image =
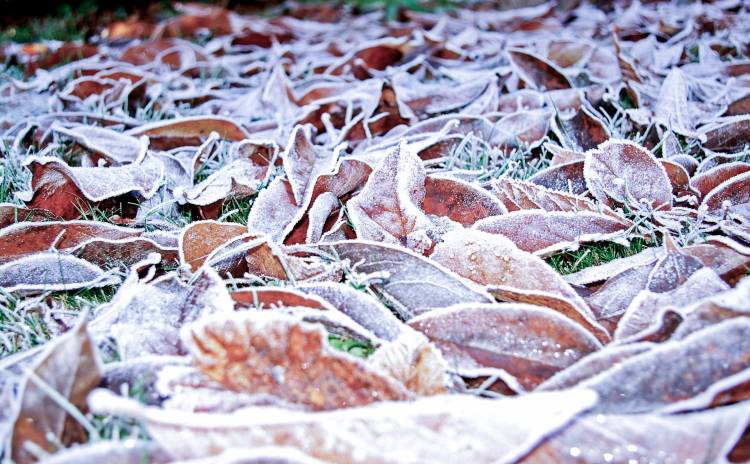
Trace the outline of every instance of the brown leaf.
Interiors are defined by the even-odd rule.
[[[704,172],[696,174],[690,181],[690,186],[695,190],[700,193],[701,198],[705,197],[715,188],[724,182],[729,180],[739,175],[750,171],[750,164],[743,162],[729,162],[729,163],[718,165]]]
[[[503,177],[492,183],[494,193],[500,200],[509,212],[532,209],[541,209],[549,212],[560,211],[584,211],[601,212],[602,208],[597,206],[590,200],[584,197],[546,188],[530,182]]]
[[[582,357],[601,348],[600,343],[577,324],[556,312],[544,307],[513,303],[483,305],[463,304],[432,311],[412,319],[409,325],[427,336],[442,352],[450,366],[460,374],[488,368],[502,369],[515,377],[523,388],[529,390]]]
[[[427,232],[432,224],[420,209],[425,197],[425,172],[420,159],[401,145],[386,156],[381,165],[373,171],[361,192],[347,203],[347,210],[358,238],[408,246],[421,252],[432,247],[432,241]]]
[[[487,303],[492,301],[491,297],[477,286],[428,259],[402,248],[372,242],[345,241],[321,246],[322,250],[330,250],[330,253],[342,260],[348,259],[358,273],[381,275],[380,279],[374,281],[374,285],[393,306],[403,318],[408,319],[427,310],[449,306],[460,303]]]
[[[180,260],[182,264],[187,265],[190,270],[194,272],[205,263],[206,260],[212,252],[229,241],[247,232],[247,228],[239,224],[227,223],[222,223],[214,221],[198,221],[190,224],[181,231],[179,241],[179,248]]]
[[[292,402],[302,404],[314,410],[325,410],[364,405],[377,401],[404,400],[410,397],[403,385],[381,374],[358,359],[335,351],[326,344],[324,332],[318,327],[301,322],[295,318],[274,312],[261,312],[247,311],[207,318],[194,324],[183,333],[183,341],[189,348],[194,364],[207,376],[234,391],[270,394]]]
[[[298,206],[303,206],[307,194],[320,174],[327,173],[334,169],[336,161],[334,154],[320,147],[314,146],[310,140],[311,136],[309,127],[296,126],[291,135],[285,151],[282,155],[284,167]]]
[[[534,391],[545,391],[562,390],[574,387],[582,382],[618,365],[623,361],[632,357],[648,351],[656,345],[649,342],[639,342],[621,345],[611,344],[582,358],[578,361],[565,369],[560,371],[539,385]]]
[[[705,126],[700,129],[706,140],[702,145],[706,148],[713,151],[735,153],[740,151],[747,145],[747,141],[750,133],[750,116],[744,116],[727,117],[726,120]]]
[[[92,341],[87,332],[87,316],[83,316],[77,323],[75,328],[50,343],[25,376],[18,393],[19,402],[18,411],[13,421],[10,455],[14,462],[22,463],[37,462],[36,456],[27,448],[27,443],[32,443],[43,450],[53,452],[61,442],[66,447],[73,443],[86,441],[87,430],[62,407],[46,390],[51,389],[83,414],[87,411],[86,398],[89,392],[99,385],[102,374],[101,363]]]
[[[646,335],[661,323],[657,319],[666,307],[680,308],[691,304],[695,301],[729,289],[728,285],[723,282],[713,271],[706,267],[695,272],[682,283],[674,289],[669,291],[658,293],[645,290],[640,292],[632,301],[618,323],[617,329],[614,334],[615,341],[631,340]]]
[[[541,90],[553,90],[570,88],[571,84],[561,71],[554,65],[534,54],[520,49],[512,49],[507,52],[512,64],[516,67],[517,71],[525,81]]]
[[[404,325],[390,310],[374,297],[361,291],[354,290],[351,286],[339,283],[326,282],[313,284],[304,284],[297,287],[303,292],[320,297],[340,311],[377,336],[385,340],[394,341],[401,335],[404,329]]]
[[[746,172],[735,176],[721,183],[713,189],[705,196],[701,205],[709,215],[720,217],[736,214],[742,217],[748,217],[748,207],[750,204],[750,172]]]
[[[596,199],[608,205],[621,204],[637,207],[643,203],[656,209],[669,209],[672,201],[671,184],[663,167],[648,150],[632,142],[621,140],[610,140],[594,150],[587,152],[584,170],[587,186]]]
[[[92,239],[108,239],[113,240],[137,237],[141,235],[143,231],[136,229],[131,229],[94,221],[76,221],[56,222],[22,222],[0,229],[0,263],[4,263],[20,257],[52,249],[63,250],[70,250]]]
[[[491,293],[502,300],[523,302],[547,306],[566,316],[594,334],[599,340],[608,341],[610,337],[603,328],[597,324],[588,306],[559,275],[559,274],[540,258],[517,248],[511,241],[500,235],[493,235],[478,231],[454,231],[445,235],[443,242],[436,246],[431,259],[462,276],[482,285],[488,286]]]
[[[145,407],[133,401],[122,400],[109,393],[99,390],[89,399],[93,409],[100,412],[111,412],[138,417],[144,422],[151,437],[177,459],[211,456],[230,448],[256,448],[264,446],[281,446],[300,450],[309,455],[328,462],[345,464],[358,460],[369,462],[401,462],[407,453],[417,462],[481,462],[512,461],[526,454],[545,438],[559,430],[596,401],[589,391],[535,394],[509,399],[484,399],[468,395],[435,396],[408,402],[386,402],[369,406],[314,415],[268,408],[253,408],[232,414],[190,414]]]
[[[550,167],[540,171],[528,179],[529,182],[546,188],[552,190],[564,192],[574,195],[583,195],[588,189],[584,175],[584,160],[572,161]]]
[[[604,123],[588,109],[584,106],[580,106],[582,107],[570,117],[560,116],[554,119],[555,123],[553,126],[558,137],[567,148],[578,151],[584,151],[595,148],[609,139],[611,135]]]
[[[222,140],[241,141],[250,137],[247,131],[231,119],[215,116],[196,116],[157,122],[137,127],[125,133],[129,135],[136,136],[145,135],[149,137],[151,147],[157,149],[167,149],[185,146],[197,146],[204,142],[212,132],[216,132]]]
[[[448,366],[439,350],[428,342],[427,338],[417,332],[409,331],[403,331],[399,338],[381,346],[367,361],[370,365],[386,373],[393,378],[399,381],[410,391],[420,396],[434,395],[446,393],[449,380],[446,374]]]
[[[630,414],[653,411],[677,411],[692,410],[709,406],[723,392],[745,381],[746,373],[739,377],[735,374],[747,371],[749,361],[746,357],[748,340],[747,331],[750,327],[750,320],[742,317],[723,322],[693,334],[680,341],[664,343],[642,354],[623,361],[620,365],[582,383],[581,387],[594,389],[600,396],[601,402],[594,408],[597,413]]]
[[[487,191],[466,182],[446,177],[427,176],[424,183],[425,195],[421,207],[424,212],[430,215],[446,217],[464,226],[470,226],[479,220],[484,218],[503,214],[508,212],[503,205]]]
[[[32,173],[31,194],[26,203],[29,208],[43,208],[64,219],[77,219],[81,214],[81,210],[87,210],[86,201],[97,203],[126,194],[135,194],[147,199],[153,196],[163,180],[164,168],[161,162],[152,157],[146,157],[141,164],[131,164],[120,167],[70,167],[58,158],[48,157],[31,157],[25,162]]]
[[[176,355],[185,353],[179,338],[179,328],[197,319],[202,315],[217,312],[231,312],[234,306],[222,279],[210,267],[203,267],[196,276],[193,283],[189,285],[181,282],[174,273],[151,280],[147,277],[141,281],[137,273],[131,273],[110,302],[100,307],[97,312],[97,318],[91,323],[91,332],[98,341],[108,338],[114,339],[120,359],[127,360],[151,354],[162,355]]]
[[[110,165],[121,165],[134,162],[141,158],[145,155],[146,147],[138,138],[120,133],[109,129],[83,125],[74,126],[69,128],[58,124],[53,124],[52,130],[62,134],[89,150],[94,154],[108,161]],[[96,165],[96,158],[92,160]]]
[[[550,438],[522,460],[523,463],[546,462],[571,462],[571,457],[577,462],[599,462],[603,461],[622,462],[724,462],[727,455],[738,440],[747,424],[749,412],[746,403],[728,407],[677,415],[645,414],[623,415],[591,415],[579,418],[560,433]]]
[[[623,233],[629,225],[622,219],[597,213],[584,211],[580,212],[548,212],[540,210],[514,211],[508,214],[484,219],[477,222],[472,228],[493,234],[503,235],[511,240],[521,249],[541,256],[545,256],[567,248],[575,248],[581,243],[607,240],[622,241]]]
[[[21,292],[32,293],[50,291],[66,291],[84,288],[95,288],[118,284],[121,280],[111,273],[106,273],[96,266],[88,262],[69,255],[52,252],[38,252],[0,265],[0,286],[7,292]]]

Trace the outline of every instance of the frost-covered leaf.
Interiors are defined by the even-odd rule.
[[[567,248],[577,248],[580,243],[603,241],[623,241],[628,224],[626,220],[612,216],[587,211],[575,212],[548,212],[541,210],[525,210],[488,218],[478,221],[472,228],[481,231],[505,236],[515,243],[520,249],[542,256],[548,255]]]
[[[586,153],[584,172],[587,186],[596,199],[606,204],[622,204],[634,207],[644,204],[656,209],[668,209],[672,202],[671,184],[664,168],[648,150],[632,142],[621,140],[611,140]]]
[[[750,207],[750,172],[745,172],[729,179],[721,183],[711,190],[704,198],[701,207],[705,209],[707,213],[713,216],[722,217],[726,215],[738,215],[746,218],[750,217],[748,210]]]
[[[428,310],[466,302],[483,303],[491,302],[492,298],[478,287],[436,263],[403,248],[371,242],[353,241],[344,241],[322,246],[323,250],[328,250],[340,259],[347,259],[358,273],[373,274],[380,279],[373,280],[373,284],[394,307],[402,317],[407,319]]]
[[[138,138],[109,129],[83,125],[68,127],[53,125],[53,130],[70,138],[80,145],[91,151],[96,157],[92,160],[96,165],[96,159],[100,157],[106,160],[112,165],[122,165],[135,162],[145,156],[146,146]]]
[[[450,219],[467,227],[484,218],[503,214],[507,212],[503,205],[487,191],[471,184],[458,180],[445,177],[427,176],[424,183],[425,191],[424,201],[421,206],[424,212],[431,215],[448,217]]]
[[[521,461],[525,463],[542,462],[565,462],[573,460],[577,462],[724,462],[727,456],[740,439],[748,422],[749,411],[746,403],[713,410],[673,415],[650,414],[585,416],[577,419],[560,433],[549,439]]]
[[[70,250],[92,239],[105,239],[114,240],[131,238],[141,236],[142,230],[119,227],[101,222],[91,221],[70,221],[62,222],[49,222],[22,222],[0,229],[0,263],[30,254],[52,250]]]
[[[535,391],[561,390],[574,387],[583,381],[595,376],[606,370],[613,368],[625,360],[650,350],[655,344],[648,342],[639,342],[620,345],[611,344],[582,358],[570,366],[560,371],[539,385]]]
[[[81,211],[87,211],[86,202],[99,202],[130,193],[138,195],[145,199],[152,197],[162,182],[164,170],[162,163],[155,158],[147,156],[141,163],[115,167],[70,167],[58,158],[48,157],[32,157],[27,160],[27,165],[32,174],[31,191],[26,203],[28,207],[45,209],[65,219],[75,219],[81,216]]]
[[[89,424],[81,424],[80,419],[87,409],[86,398],[89,392],[98,386],[102,376],[101,363],[92,340],[87,333],[87,316],[82,316],[71,331],[50,343],[26,374],[18,392],[19,404],[13,423],[11,442],[8,457],[17,463],[35,462],[36,458],[26,443],[35,445],[45,451],[54,451],[60,442],[65,446],[86,440],[86,434],[91,432]],[[70,414],[70,405],[81,417],[75,417]]]
[[[282,156],[284,167],[294,195],[297,205],[302,206],[308,190],[312,187],[319,174],[326,173],[333,170],[336,160],[334,154],[323,148],[314,146],[310,140],[310,134],[309,127],[296,126],[290,137],[289,142]]]
[[[647,332],[653,325],[659,323],[655,320],[662,310],[668,307],[679,308],[691,304],[695,301],[723,291],[729,288],[711,269],[703,268],[692,274],[682,283],[673,290],[657,293],[646,290],[641,291],[632,301],[618,323],[617,329],[614,334],[615,340],[622,340],[634,337],[643,332]]]
[[[419,395],[433,395],[446,393],[449,380],[447,376],[448,366],[440,351],[428,341],[426,337],[416,332],[403,330],[401,335],[395,340],[381,346],[368,360],[369,364],[387,373],[392,377],[398,380],[410,391]]]
[[[404,400],[410,397],[403,385],[371,368],[358,359],[337,352],[327,345],[324,332],[318,327],[302,322],[296,318],[274,312],[244,311],[219,315],[201,320],[185,329],[182,337],[192,356],[193,362],[205,375],[234,391],[271,394],[294,403],[300,403],[314,410],[325,410],[365,405],[375,401]]]
[[[250,408],[234,414],[200,414],[164,411],[156,408],[148,408],[101,391],[90,397],[92,409],[136,416],[142,420],[155,441],[177,458],[189,458],[211,456],[231,447],[283,446],[296,449],[327,462],[348,463],[358,460],[377,462],[402,461],[406,455],[420,462],[437,462],[445,460],[468,462],[514,461],[526,454],[546,437],[553,434],[595,403],[595,397],[589,390],[558,393],[532,394],[517,398],[490,400],[468,395],[440,395],[404,403],[386,402],[363,407],[313,414],[266,408]]]
[[[182,263],[186,265],[193,271],[197,270],[215,250],[231,240],[247,232],[247,227],[238,224],[215,222],[217,221],[199,221],[191,224],[183,229],[180,235],[179,244],[180,259]]]
[[[455,231],[444,235],[444,241],[436,247],[431,259],[462,276],[479,284],[487,286],[489,291],[501,300],[523,302],[547,306],[559,312],[593,333],[598,339],[606,341],[609,337],[605,330],[596,323],[594,316],[582,298],[546,263],[540,258],[521,250],[505,237],[477,231]]]
[[[220,277],[210,267],[203,267],[191,285],[183,283],[173,274],[160,277],[150,281],[141,281],[136,273],[131,273],[110,302],[100,307],[91,325],[91,332],[98,342],[111,337],[115,341],[120,358],[126,360],[150,354],[169,355],[184,354],[184,349],[179,338],[179,328],[205,314],[233,310],[234,304]]]
[[[25,292],[64,291],[77,289],[102,287],[119,283],[120,279],[114,275],[103,271],[95,265],[74,256],[52,252],[40,252],[17,259],[0,265],[0,288],[7,292]]]
[[[303,292],[320,297],[364,327],[383,339],[393,341],[403,333],[404,326],[392,312],[374,297],[344,284],[329,282],[310,284],[303,284],[298,287]]]
[[[212,132],[216,132],[222,139],[235,141],[239,141],[250,138],[248,132],[231,119],[214,116],[197,116],[161,121],[150,124],[143,125],[126,132],[127,135],[138,136],[144,135],[149,137],[151,147],[159,149],[167,149],[185,146],[197,146],[204,142]]]
[[[425,197],[425,171],[419,158],[408,150],[403,144],[387,155],[371,175],[361,192],[347,203],[347,212],[359,239],[381,241],[385,243],[406,245],[421,252],[432,247],[432,240],[427,232],[431,228],[431,223],[420,207]]]
[[[595,409],[601,413],[631,414],[661,410],[680,411],[704,408],[713,404],[723,404],[722,393],[740,384],[747,382],[748,360],[746,355],[749,341],[746,335],[750,325],[750,318],[736,318],[715,325],[690,335],[682,340],[662,344],[640,355],[629,358],[613,368],[580,384],[581,387],[594,389],[600,396],[600,401]]]
[[[484,368],[502,369],[515,377],[522,388],[530,390],[557,372],[572,364],[581,358],[601,348],[601,344],[589,333],[576,323],[554,311],[540,306],[512,303],[488,305],[463,304],[428,312],[409,321],[410,326],[426,335],[442,352],[451,368],[460,374],[468,374]]]
[[[531,53],[518,49],[508,50],[511,61],[514,65],[523,79],[537,88],[543,90],[553,90],[570,88],[571,84],[561,71],[554,65],[548,62],[542,58]]]
[[[501,178],[493,182],[493,191],[509,212],[530,209],[542,209],[549,212],[560,211],[586,211],[599,212],[603,209],[595,205],[592,201],[585,197],[567,193],[561,191],[548,189],[544,187],[530,182],[505,178]]]

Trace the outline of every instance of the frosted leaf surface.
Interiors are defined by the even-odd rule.
[[[192,356],[193,363],[207,376],[234,391],[271,394],[296,403],[300,403],[317,410],[323,410],[364,405],[375,401],[404,400],[410,397],[404,386],[369,367],[362,361],[334,350],[327,345],[324,332],[317,326],[304,323],[296,318],[274,312],[247,311],[218,315],[200,320],[183,331],[182,337]]]
[[[29,255],[0,265],[0,287],[7,292],[29,292],[62,291],[96,287],[102,287],[119,283],[120,279],[114,275],[105,272],[96,266],[88,262],[70,255],[47,252]]]
[[[534,391],[564,390],[575,386],[586,380],[599,374],[604,371],[612,368],[625,360],[650,350],[655,344],[647,342],[641,342],[622,345],[607,345],[600,350],[592,353],[582,358],[570,366],[558,372],[538,386]]]
[[[750,164],[743,162],[729,162],[712,168],[704,172],[698,173],[690,180],[691,187],[700,193],[701,197],[705,197],[715,188],[721,184],[737,176],[750,171]]]
[[[624,204],[637,208],[644,203],[656,209],[669,209],[672,202],[672,188],[664,168],[648,150],[630,141],[613,139],[586,153],[584,172],[587,186],[596,199],[605,204]]]
[[[474,229],[494,234],[503,235],[511,240],[521,249],[541,256],[545,256],[567,248],[576,248],[580,243],[611,240],[622,241],[624,236],[623,232],[627,227],[627,223],[620,219],[593,212],[548,212],[540,210],[528,210],[526,211],[517,211],[504,215],[483,219],[474,224]]]
[[[320,297],[364,327],[383,339],[393,341],[401,335],[405,326],[395,317],[393,313],[375,298],[367,294],[340,283],[326,282],[314,284],[304,284],[298,287],[303,292]]]
[[[729,179],[721,183],[708,193],[704,198],[701,207],[706,209],[707,213],[714,216],[722,217],[727,214],[736,214],[744,217],[746,220],[750,214],[747,210],[750,204],[750,172],[745,172]]]
[[[568,283],[579,285],[585,285],[606,280],[631,268],[638,266],[651,264],[656,262],[657,258],[661,251],[659,248],[649,248],[633,255],[616,259],[600,265],[588,267],[575,273],[565,275],[563,277]]]
[[[126,132],[127,135],[138,136],[145,135],[149,137],[152,147],[159,149],[166,149],[185,146],[197,146],[207,139],[212,132],[218,133],[221,139],[239,141],[250,138],[248,133],[234,121],[228,118],[213,116],[197,116],[177,119],[166,120],[140,126]]]
[[[52,130],[64,135],[96,154],[108,160],[111,165],[122,165],[135,162],[145,155],[146,147],[138,138],[109,129],[83,125],[67,127],[57,124],[53,124]]]
[[[536,88],[543,90],[553,90],[570,88],[571,84],[561,71],[555,65],[536,55],[519,49],[513,49],[508,52],[512,64],[516,67],[523,79]]]
[[[51,249],[64,250],[69,250],[93,238],[110,239],[122,239],[141,236],[142,230],[121,227],[94,221],[71,221],[55,222],[22,222],[0,229],[0,263],[6,262],[16,258],[37,252],[43,252]]]
[[[681,135],[688,137],[698,138],[698,134],[694,131],[697,123],[695,112],[689,100],[690,94],[690,87],[687,77],[683,71],[676,67],[671,69],[669,73],[662,83],[657,100],[655,104],[654,115],[656,121],[673,131]]]
[[[641,291],[633,300],[618,323],[617,329],[614,334],[615,340],[624,340],[635,336],[639,333],[645,331],[657,323],[656,318],[660,311],[666,307],[679,308],[689,305],[696,301],[729,289],[728,285],[721,280],[713,271],[706,267],[695,272],[683,283],[674,289],[666,292],[656,293],[646,290]]]
[[[582,195],[589,191],[584,174],[584,160],[578,160],[552,166],[542,170],[530,177],[528,181],[537,185],[550,189],[576,195]]]
[[[222,311],[231,311],[234,306],[221,278],[211,269],[205,266],[191,286],[181,282],[175,275],[167,275],[150,282],[143,282],[138,279],[136,274],[131,274],[115,295],[112,301],[100,307],[91,325],[91,330],[98,342],[109,336],[115,340],[121,359],[126,360],[150,354],[169,355],[184,354],[179,338],[179,330],[182,325],[195,320],[202,315]]]
[[[449,306],[465,302],[488,303],[493,299],[479,287],[464,279],[438,264],[403,248],[370,242],[356,241],[345,241],[323,246],[323,250],[329,250],[341,259],[347,259],[357,272],[365,274],[381,273],[382,280],[373,284],[396,309],[403,318],[408,319],[429,309]]]
[[[425,193],[424,200],[421,206],[423,211],[430,215],[447,217],[454,221],[467,227],[484,218],[503,214],[508,212],[503,205],[487,191],[469,183],[445,177],[427,176],[425,180]]]
[[[308,126],[296,126],[291,135],[286,150],[282,153],[283,165],[292,188],[294,197],[298,206],[303,206],[308,191],[312,186],[319,175],[333,170],[336,162],[335,156],[325,148],[314,146],[310,140],[311,134]]]
[[[465,369],[469,371],[480,368],[489,367],[502,369],[514,376],[523,387],[530,390],[557,372],[572,364],[584,356],[601,348],[601,344],[578,324],[556,312],[544,307],[523,304],[508,303],[489,305],[464,304],[428,312],[409,321],[410,326],[426,335],[442,352],[451,368],[460,373]]]
[[[554,119],[555,123],[554,127],[559,138],[567,148],[581,152],[595,148],[602,143],[606,142],[610,137],[610,133],[603,121],[583,105],[574,114],[568,117],[560,116]]]
[[[691,462],[723,462],[742,435],[747,424],[750,413],[746,404],[740,404],[719,409],[675,415],[647,414],[621,415],[590,415],[579,418],[559,434],[549,439],[521,461],[525,463],[544,462],[570,462],[572,457],[576,462],[621,462],[625,463],[656,462],[667,464],[677,464]]]
[[[430,229],[430,221],[420,207],[425,197],[425,172],[420,159],[401,145],[385,157],[382,163],[374,170],[361,192],[347,203],[348,213],[359,238],[367,240],[376,240],[386,243],[406,245],[409,234]]]
[[[748,380],[738,375],[750,367],[746,354],[750,348],[747,332],[750,328],[750,318],[736,318],[718,324],[690,335],[682,340],[661,344],[647,352],[624,361],[619,365],[582,383],[581,387],[594,389],[600,396],[601,401],[596,408],[597,412],[604,413],[631,414],[666,409],[674,410],[699,408],[711,405],[715,399],[721,404],[720,393]]]
[[[470,230],[450,232],[444,236],[444,241],[437,246],[430,258],[461,276],[482,285],[489,286],[489,291],[501,299],[537,304],[550,307],[577,322],[603,340],[609,339],[606,331],[596,323],[593,315],[584,301],[551,267],[540,258],[521,250],[505,237],[477,231]]]
[[[368,359],[368,363],[399,381],[410,391],[418,395],[433,395],[446,393],[449,380],[447,375],[448,365],[439,350],[429,342],[425,336],[414,331],[404,330],[396,340],[384,344]]]
[[[290,231],[300,212],[300,207],[296,205],[291,183],[282,177],[278,177],[259,193],[253,204],[248,217],[248,228],[250,232],[268,234],[273,240],[282,241]]]
[[[55,391],[70,404],[82,411],[87,411],[86,397],[90,391],[99,385],[101,378],[101,364],[93,343],[87,332],[87,315],[79,319],[74,329],[49,343],[24,377],[17,394],[19,401],[17,412],[14,418],[9,457],[16,462],[32,462],[36,460],[35,455],[25,446],[28,441],[49,452],[54,451],[60,442],[65,446],[86,440],[86,431],[46,392],[44,386],[48,387]]]
[[[268,166],[259,166],[247,160],[241,159],[232,162],[211,175],[199,184],[184,190],[181,200],[192,205],[205,206],[231,198],[243,198],[255,194],[268,170]]]
[[[584,211],[601,212],[602,208],[597,206],[590,200],[584,197],[549,189],[529,182],[507,178],[500,178],[493,182],[493,191],[510,213],[517,210],[540,209],[550,212],[559,211]]]
[[[297,449],[316,458],[335,463],[368,462],[436,462],[448,460],[459,462],[512,462],[526,454],[545,438],[566,426],[572,419],[595,403],[595,396],[588,390],[559,393],[542,393],[500,400],[490,400],[467,395],[435,396],[404,403],[384,402],[364,407],[317,413],[313,415],[269,408],[251,408],[232,414],[198,414],[166,411],[144,407],[130,400],[119,399],[110,393],[98,390],[89,400],[93,409],[100,412],[111,411],[139,417],[143,421],[154,440],[177,458],[206,457],[231,447],[285,446]]]
[[[25,162],[32,174],[32,195],[26,206],[33,208],[42,208],[66,219],[74,219],[80,216],[79,208],[85,205],[85,201],[98,202],[129,193],[137,194],[146,199],[154,195],[163,180],[164,166],[156,158],[148,156],[140,163],[117,167],[70,167],[58,158],[48,157],[31,157]]]
[[[238,224],[226,223],[222,223],[214,221],[198,221],[190,224],[181,231],[179,241],[179,250],[181,263],[189,267],[192,272],[198,269],[215,250],[231,240],[247,232],[247,227]]]

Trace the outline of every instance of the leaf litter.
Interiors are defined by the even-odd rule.
[[[146,455],[158,462],[736,462],[750,457],[750,370],[747,338],[750,309],[749,39],[750,9],[731,1],[693,4],[618,2],[597,6],[580,1],[499,11],[476,4],[438,13],[401,10],[395,19],[375,10],[292,4],[267,16],[207,5],[178,4],[171,19],[145,12],[99,28],[82,43],[46,42],[0,45],[5,62],[19,68],[0,83],[2,153],[0,157],[0,455],[16,462],[102,462],[103,455],[134,463]]]

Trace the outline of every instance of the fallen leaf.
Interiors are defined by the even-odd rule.
[[[648,150],[632,142],[614,139],[600,145],[597,149],[587,152],[584,170],[587,186],[596,199],[607,205],[622,204],[637,208],[643,205],[656,209],[669,209],[672,202],[671,184],[664,168]]]
[[[512,303],[483,305],[479,304],[463,304],[428,312],[409,321],[410,326],[426,335],[442,352],[450,367],[460,374],[487,367],[501,369],[513,375],[524,389],[530,390],[557,372],[572,364],[584,356],[601,348],[601,344],[589,333],[576,323],[554,311],[540,306]]]
[[[330,250],[330,253],[342,260],[349,260],[355,271],[380,277],[373,284],[394,307],[403,318],[408,319],[427,310],[449,306],[460,303],[489,303],[493,299],[479,287],[453,273],[436,263],[403,248],[373,242],[355,241],[344,241],[320,246],[324,250]]]
[[[234,391],[271,394],[316,410],[325,410],[366,405],[375,401],[404,400],[410,397],[403,385],[381,374],[358,359],[333,351],[324,340],[324,332],[318,327],[304,323],[295,318],[273,312],[261,312],[245,311],[204,319],[192,325],[183,332],[183,341],[188,347],[194,364],[207,376]]]
[[[19,399],[18,409],[13,421],[12,435],[8,457],[19,463],[36,462],[37,458],[27,447],[27,443],[32,443],[45,451],[53,452],[59,444],[66,446],[87,440],[86,434],[91,432],[90,425],[80,423],[80,419],[71,415],[68,409],[47,391],[53,391],[82,415],[87,411],[86,398],[89,392],[98,386],[102,375],[101,361],[93,343],[87,332],[87,316],[83,315],[79,320],[74,329],[47,345],[43,352],[26,374],[17,394]]]
[[[483,219],[474,224],[473,228],[477,230],[507,237],[521,249],[541,256],[545,256],[567,248],[577,248],[580,243],[603,241],[623,241],[624,233],[628,226],[626,221],[615,217],[587,211],[575,212],[548,212],[540,210],[525,210],[512,212],[508,214]]]

